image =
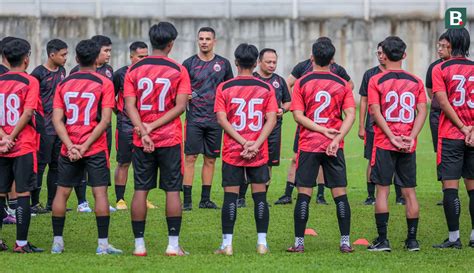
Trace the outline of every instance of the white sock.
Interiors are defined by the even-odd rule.
[[[266,239],[267,233],[257,233],[258,239],[257,244],[262,244],[266,246],[267,246],[267,241]]]
[[[16,240],[16,244],[21,247],[25,246],[27,243],[27,241],[25,240]]]
[[[109,244],[108,242],[108,238],[99,238],[98,241],[99,246],[103,248],[107,248]]]
[[[458,240],[460,236],[459,230],[455,231],[449,231],[449,240],[450,242],[454,242]]]
[[[345,245],[349,246],[350,248],[350,236],[348,235],[342,235],[340,241],[340,246]]]
[[[53,238],[53,242],[56,243],[61,244],[59,245],[64,245],[63,237],[61,236],[54,236]]]
[[[304,246],[304,237],[295,237],[295,247],[302,246]]]
[[[232,246],[232,244],[233,234],[223,234],[223,236],[222,247],[231,246]]]
[[[179,246],[179,236],[168,236],[169,240],[169,241],[168,245],[175,248]]]
[[[143,237],[139,238],[135,238],[135,248],[143,247],[145,246],[144,239]]]
[[[472,229],[471,232],[470,239],[471,241],[474,240],[474,229]]]

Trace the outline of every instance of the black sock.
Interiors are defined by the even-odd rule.
[[[269,211],[268,204],[266,198],[266,192],[260,192],[256,193],[253,193],[252,195],[254,202],[254,216],[256,224],[257,229],[257,233],[267,233],[269,224]]]
[[[82,204],[82,203],[86,202],[86,197],[87,183],[85,179],[83,180],[82,180],[80,185],[75,187],[74,187],[76,195],[78,202],[78,204]]]
[[[402,198],[402,194],[401,187],[398,185],[396,184],[394,185],[396,194],[396,199]]]
[[[142,238],[144,237],[145,227],[146,221],[133,221],[132,219],[132,227],[133,233],[135,238]]]
[[[126,190],[126,185],[115,185],[116,202],[119,202],[120,200],[124,200],[124,194]]]
[[[386,213],[375,213],[375,217],[377,229],[380,241],[381,240],[383,240],[387,239],[387,230],[389,218],[389,214],[388,212]]]
[[[288,181],[286,183],[285,194],[286,196],[291,197],[292,195],[293,190],[295,186],[293,185],[295,184]]]
[[[40,196],[42,185],[43,180],[43,176],[46,165],[44,164],[38,164],[37,171],[37,188],[32,191],[31,192],[31,206],[34,206],[40,203]]]
[[[167,224],[168,228],[168,236],[179,236],[181,227],[182,217],[180,216],[176,217],[166,217]]]
[[[407,218],[407,239],[416,239],[417,234],[417,230],[418,226],[419,218],[411,218],[413,219]]]
[[[350,235],[351,215],[351,210],[350,205],[348,201],[347,194],[334,198],[334,201],[336,205],[336,209],[339,227],[341,236],[346,236]]]
[[[35,205],[39,204],[39,203],[41,188],[39,187],[37,188],[32,191],[31,192],[31,206],[35,206]]]
[[[12,199],[9,199],[8,202],[8,207],[13,210],[16,210],[17,209],[18,199],[16,198]]]
[[[239,197],[237,198],[241,199],[245,199],[245,196],[248,189],[249,184],[248,183],[244,183],[240,185],[239,193]]]
[[[192,186],[183,185],[183,193],[184,203],[187,204],[191,204],[192,202]]]
[[[6,216],[5,207],[6,198],[2,196],[0,196],[0,231],[2,228],[3,220]]]
[[[235,193],[225,192],[224,195],[224,199],[222,209],[221,219],[222,227],[222,233],[225,234],[233,234],[234,227],[237,215],[237,200],[239,196]]]
[[[266,184],[265,189],[266,187],[266,191],[267,193],[270,185],[270,184]]]
[[[30,196],[23,196],[17,198],[18,202],[16,212],[16,220],[17,240],[19,240],[26,241],[27,239],[29,228],[31,217],[30,200]]]
[[[48,194],[47,192],[48,198],[47,203],[47,207],[51,208],[56,193],[57,187],[57,181],[58,171],[57,166],[53,166],[50,163],[47,178],[47,188]]]
[[[368,197],[374,198],[375,196],[375,184],[370,182],[369,183],[368,181],[367,186]]]
[[[323,184],[318,184],[317,196],[319,197],[320,196],[324,197],[324,195],[325,185]]]
[[[96,216],[96,219],[98,231],[98,238],[101,239],[108,238],[108,234],[110,222],[110,216]]]
[[[295,237],[304,237],[304,233],[309,216],[309,206],[311,198],[311,197],[305,194],[299,193],[298,194],[294,211],[294,221]]]
[[[63,233],[65,221],[65,217],[58,217],[52,216],[53,235],[54,236],[63,236]]]
[[[470,199],[469,204],[469,208],[471,219],[471,223],[473,231],[474,229],[474,190],[470,190],[469,192],[468,190],[469,199]]]
[[[202,185],[201,200],[202,201],[206,201],[210,200],[211,185]]]
[[[449,231],[455,231],[459,230],[459,221],[461,209],[461,206],[458,194],[458,190],[449,188],[442,191],[444,192],[443,199],[443,204],[445,215],[447,222]]]

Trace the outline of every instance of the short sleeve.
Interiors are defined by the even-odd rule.
[[[41,81],[41,76],[40,67],[36,67],[32,72],[30,75],[37,79],[39,81]]]
[[[103,89],[102,100],[101,104],[102,108],[114,108],[115,104],[114,93],[114,87],[112,81],[108,80],[105,80],[104,82]]]
[[[363,76],[359,91],[359,95],[362,96],[367,97],[368,95],[368,89],[369,73],[370,72],[366,71]]]
[[[426,103],[427,101],[427,99],[425,89],[423,85],[423,82],[420,80],[419,84],[418,93],[417,103]]]
[[[69,75],[71,75],[79,71],[79,66],[77,65],[71,70]]]
[[[116,97],[119,94],[121,85],[122,85],[121,80],[122,82],[122,77],[120,75],[121,70],[119,70],[115,72],[113,77],[114,93]]]
[[[286,82],[283,78],[280,77],[280,83],[282,90],[282,103],[291,102],[291,96],[289,92],[288,86]]]
[[[368,103],[369,105],[376,104],[380,105],[380,96],[376,82],[376,78],[372,77],[369,82],[368,87]]]
[[[183,65],[188,71],[188,74],[191,68],[191,61],[192,57],[191,57],[187,59],[183,62],[182,66]]]
[[[27,93],[26,95],[24,108],[27,109],[31,109],[36,110],[38,106],[39,100],[39,84],[36,78],[30,78],[29,88]]]
[[[302,66],[300,63],[296,65],[291,72],[291,75],[297,79],[299,79],[302,75]]]
[[[425,84],[426,88],[430,88],[430,90],[433,86],[432,79],[433,66],[434,68],[433,64],[431,65],[430,65],[427,71],[426,75]]]
[[[133,78],[130,72],[131,71],[128,71],[125,76],[124,85],[124,97],[136,97],[137,95]]]
[[[233,74],[231,65],[229,61],[227,60],[225,61],[226,67],[226,73],[224,77],[224,81],[227,81],[233,78],[234,76]]]
[[[445,83],[443,79],[443,73],[441,69],[441,67],[438,63],[433,69],[432,74],[432,85],[433,83],[432,91],[433,93],[440,92],[447,92]]]
[[[336,74],[340,77],[347,81],[350,81],[351,79],[351,78],[348,74],[344,67],[340,66],[342,65],[337,65],[335,72],[335,74]]]
[[[221,84],[217,87],[216,92],[214,109],[214,112],[226,112],[226,107],[225,100],[222,89],[223,84]]]
[[[292,111],[298,110],[303,111],[305,110],[305,106],[301,91],[300,85],[300,81],[297,81],[295,84],[292,95],[292,101],[290,109]]]
[[[348,108],[353,108],[356,106],[353,94],[351,89],[348,83],[346,83],[345,88],[344,98],[342,108],[344,110]]]
[[[177,87],[177,94],[186,94],[190,95],[192,93],[190,79],[188,71],[183,66],[181,70],[180,80]]]
[[[275,90],[270,85],[270,91],[268,97],[268,99],[266,105],[266,113],[275,112],[279,111],[278,110],[278,106],[275,93]]]
[[[62,96],[62,85],[60,84],[57,89],[54,96],[53,104],[53,108],[60,109],[66,110],[65,109],[65,105]]]

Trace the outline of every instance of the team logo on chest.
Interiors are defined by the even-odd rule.
[[[213,67],[214,71],[217,72],[221,71],[222,68],[220,64],[219,63],[215,63]]]
[[[106,72],[105,73],[108,78],[111,78],[112,76],[112,72],[111,74],[110,70],[106,70]]]
[[[275,80],[275,82],[274,80],[272,84],[274,88],[279,88],[280,86],[279,82]]]
[[[65,74],[61,74],[60,78],[62,82],[63,79],[64,81],[65,75]]]

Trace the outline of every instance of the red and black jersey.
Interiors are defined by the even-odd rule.
[[[107,78],[112,81],[113,81],[113,76],[114,72],[112,67],[108,64],[106,63],[101,66],[96,68],[96,72],[101,75]],[[79,71],[79,65],[76,65],[70,72],[69,76],[70,75]]]
[[[0,75],[7,73],[9,70],[5,65],[1,64],[0,65]]]
[[[136,97],[138,111],[142,122],[147,123],[152,123],[164,115],[176,105],[176,98],[178,94],[191,94],[191,88],[189,76],[187,70],[181,65],[169,58],[162,56],[150,56],[141,60],[129,68],[125,77],[124,90],[124,97]],[[156,147],[170,147],[178,144],[182,144],[182,126],[180,117],[176,117],[174,120],[156,129],[149,134]],[[135,146],[142,147],[141,139],[135,133],[133,141]]]
[[[369,94],[368,101],[369,105],[377,104],[380,105],[380,111],[392,133],[396,136],[410,136],[414,124],[418,104],[427,102],[426,94],[422,80],[414,75],[402,70],[388,70],[372,77],[369,82],[368,92]],[[378,126],[374,126],[375,133],[374,140],[374,146],[386,150],[399,151],[399,149],[392,144],[390,140]],[[412,152],[416,150],[416,141],[414,146]]]
[[[115,102],[113,85],[111,81],[105,77],[95,72],[79,71],[65,78],[59,85],[55,94],[53,108],[63,109],[66,119],[65,125],[69,136],[73,144],[82,144],[91,136],[92,132],[100,121],[101,112],[103,108],[114,108]],[[102,135],[94,142],[84,156],[91,156],[103,151],[107,152],[107,144],[105,130]],[[61,151],[62,156],[67,154],[67,148],[63,145]]]
[[[220,84],[217,88],[215,106],[214,112],[226,112],[228,120],[236,131],[244,138],[250,141],[255,141],[260,135],[265,122],[265,117],[266,113],[275,112],[279,111],[275,96],[275,92],[270,85],[252,76],[238,76],[235,78]],[[237,166],[254,167],[262,166],[268,162],[268,148],[266,139],[257,155],[253,158],[249,160],[243,158],[240,154],[243,150],[243,146],[225,132],[224,136],[223,155],[223,161],[231,165]]]
[[[438,64],[444,61],[443,59],[439,59],[430,64],[430,65],[427,71],[426,76],[425,84],[426,88],[430,88],[431,89],[433,88],[432,73],[434,67]],[[440,105],[435,96],[433,96],[431,102],[431,109],[438,111],[441,111]]]
[[[124,98],[124,86],[125,76],[130,66],[125,66],[115,71],[113,76],[115,93],[117,104],[117,111],[118,109],[117,118],[117,130],[124,132],[132,133],[134,127],[131,121],[126,112]]]
[[[44,66],[45,65],[41,65],[36,67],[30,75],[34,77],[39,81],[40,87],[40,94],[41,104],[43,109],[42,122],[38,119],[37,122],[38,131],[47,135],[57,135],[55,130],[52,122],[53,104],[54,96],[56,89],[58,85],[66,76],[66,71],[64,67],[60,67],[55,71],[51,71]]]
[[[296,81],[294,87],[291,108],[292,111],[298,110],[303,111],[304,115],[312,120],[319,125],[327,128],[340,129],[343,122],[342,114],[344,109],[355,107],[355,103],[351,88],[345,80],[330,72],[313,71]],[[332,140],[328,138],[323,134],[312,131],[300,125],[299,150],[306,152],[325,152]],[[341,141],[340,148],[343,148],[343,141]]]
[[[230,63],[226,58],[215,54],[214,58],[209,61],[204,61],[200,59],[198,55],[194,55],[183,62],[183,66],[187,69],[190,77],[192,89],[192,99],[190,100],[186,114],[186,119],[188,123],[207,123],[211,122],[215,124],[218,123],[214,111],[214,106],[216,89],[219,84],[232,78],[233,78],[233,74]]]
[[[465,58],[453,58],[435,66],[432,73],[433,87],[433,95],[437,92],[446,92],[449,102],[464,125],[469,126],[474,126],[474,62]],[[440,120],[438,134],[439,138],[458,139],[465,139],[464,135],[446,116],[443,111],[440,116]]]
[[[364,73],[361,85],[359,91],[359,95],[361,96],[368,97],[368,87],[370,79],[374,76],[378,74],[383,72],[380,68],[380,66],[375,66]],[[373,126],[375,125],[375,121],[373,119],[372,115],[370,114],[370,110],[367,110],[367,114],[365,124],[365,130],[368,132],[374,132]]]
[[[36,111],[39,103],[39,84],[36,79],[25,72],[8,72],[0,76],[0,126],[7,134],[11,134],[26,109],[31,109]],[[0,157],[18,157],[36,151],[38,142],[37,135],[35,128],[35,120],[33,116],[31,121],[23,129],[17,136],[15,146],[7,153],[0,154]]]

